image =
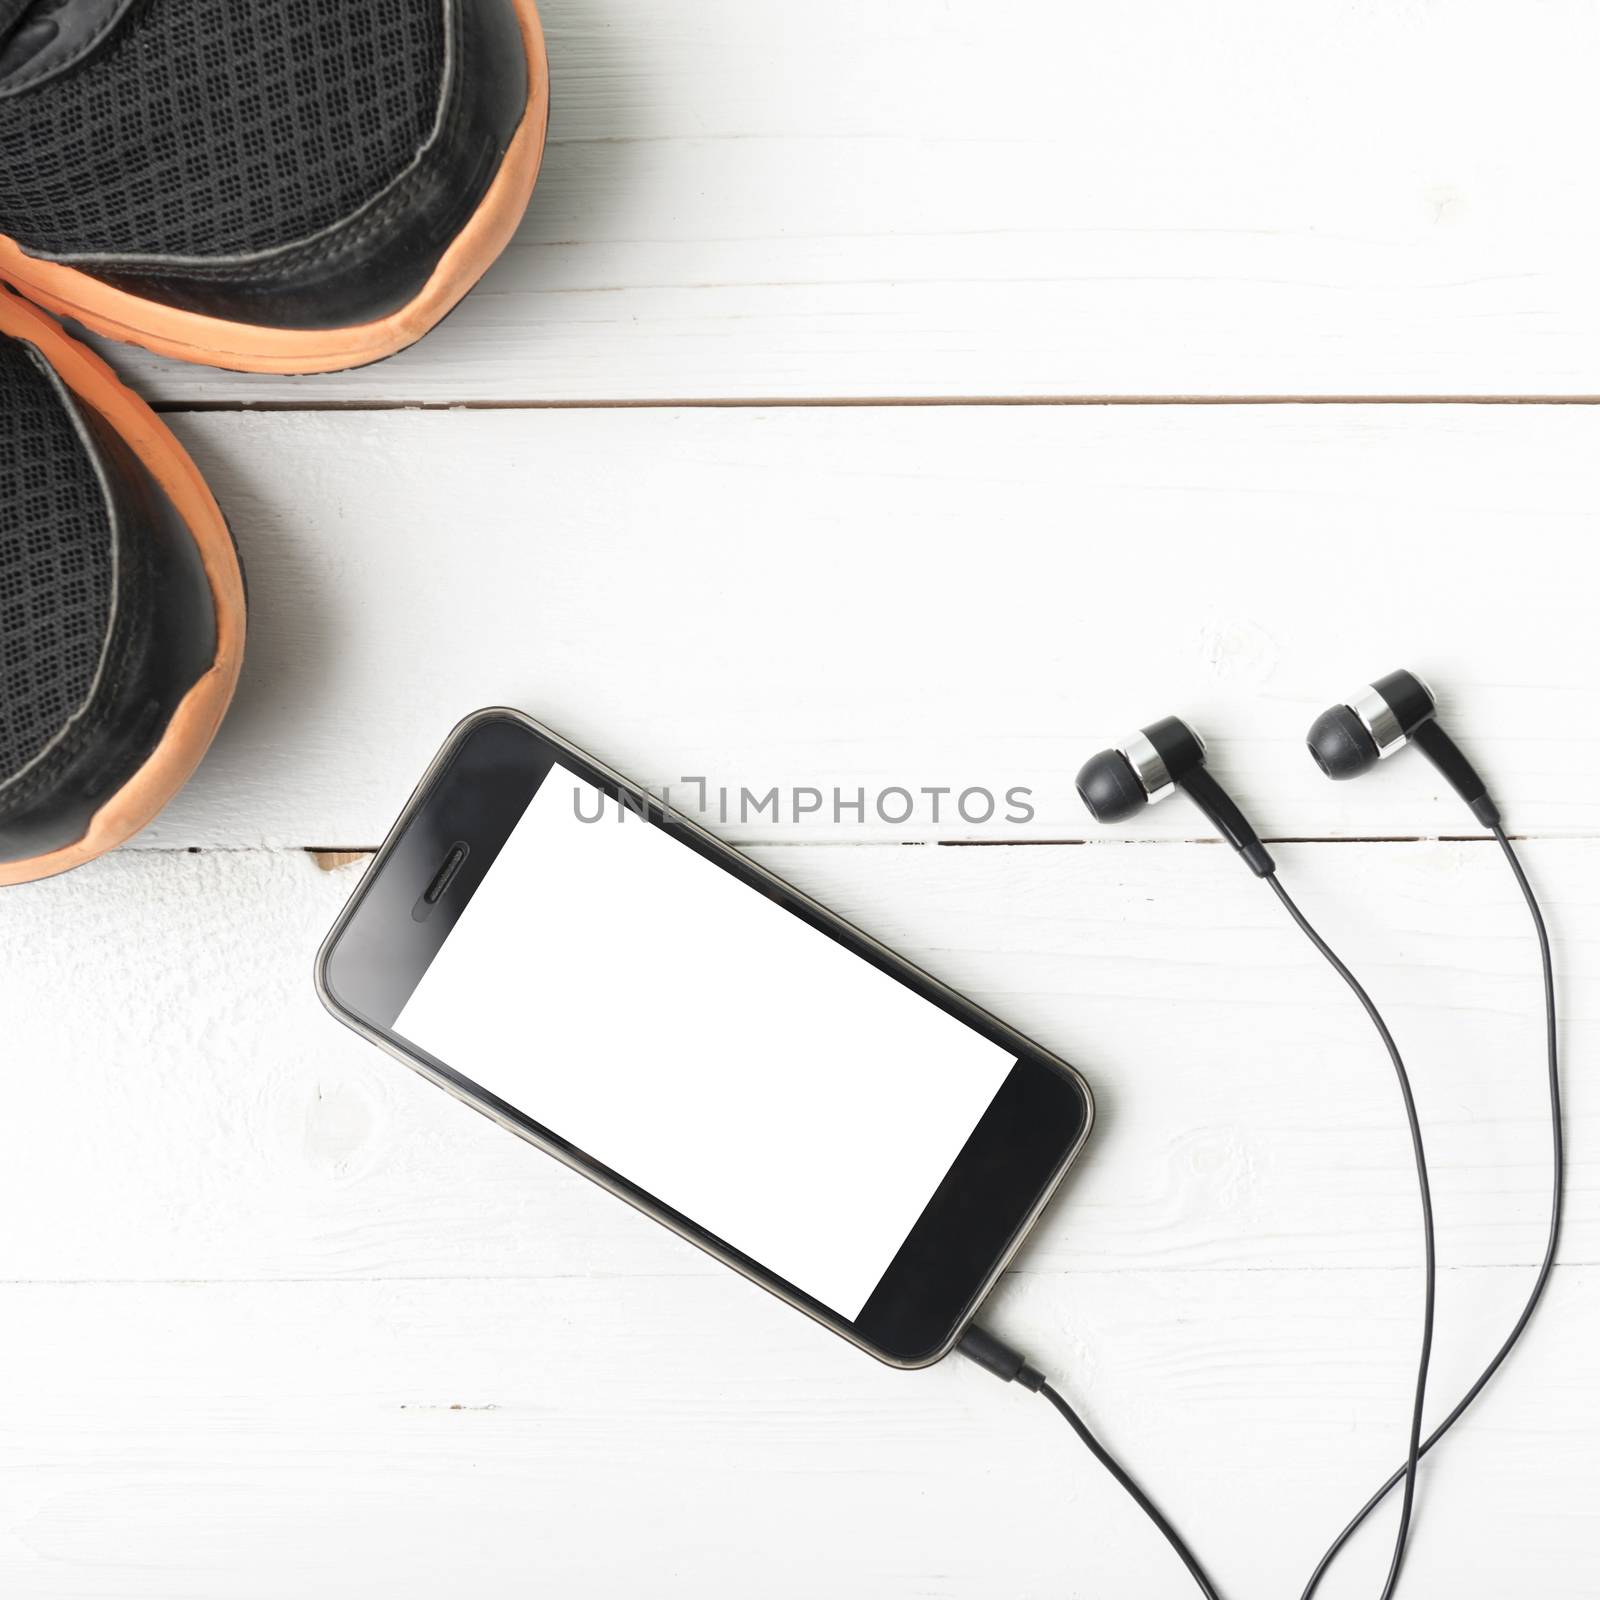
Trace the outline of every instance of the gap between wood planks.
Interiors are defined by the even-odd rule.
[[[0,1278],[0,1290],[37,1288],[216,1287],[427,1284],[578,1282],[582,1283],[720,1280],[728,1270],[711,1261],[694,1271],[571,1271],[446,1274],[442,1273],[391,1274],[387,1273],[263,1276]],[[1133,1263],[1125,1267],[1075,1265],[1054,1267],[1007,1265],[1001,1278],[1062,1279],[1197,1276],[1329,1275],[1340,1274],[1422,1276],[1422,1263],[1311,1263],[1230,1265]],[[1439,1263],[1438,1277],[1534,1270],[1539,1264],[1538,1257],[1506,1261]],[[1561,1254],[1555,1264],[1567,1273],[1592,1269],[1600,1262]]]
[[[257,412],[278,413],[321,412],[714,409],[1044,407],[1447,406],[1600,406],[1600,395],[1416,394],[1058,395],[1028,396],[957,395],[925,396],[619,398],[613,399],[413,399],[157,400],[151,407],[162,414]]]
[[[1053,848],[1112,844],[1141,846],[1220,846],[1224,841],[1208,837],[1114,840],[1069,837],[1014,840],[998,839],[902,840],[753,839],[740,841],[734,848],[747,849],[800,845],[809,848],[894,848],[932,846],[938,848]],[[1429,843],[1495,843],[1490,835],[1435,835],[1349,836],[1264,836],[1264,844],[1374,845]],[[377,846],[299,846],[326,872],[370,858],[376,851]],[[1584,836],[1511,834],[1507,837],[1514,843]],[[216,853],[216,847],[189,846],[187,853]],[[244,846],[231,849],[275,848]]]

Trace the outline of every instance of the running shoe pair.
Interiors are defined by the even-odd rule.
[[[308,373],[358,366],[396,353],[426,333],[462,298],[505,246],[527,206],[542,154],[548,109],[546,58],[534,0],[0,0],[0,282],[0,400],[0,886],[42,878],[89,860],[139,831],[190,775],[212,740],[238,680],[245,628],[245,592],[236,553],[219,507],[181,446],[149,408],[44,311],[175,358],[253,372]]]

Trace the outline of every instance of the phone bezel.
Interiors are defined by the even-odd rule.
[[[650,795],[523,712],[491,706],[458,723],[423,777],[321,947],[315,964],[318,995],[336,1018],[454,1096],[580,1173],[883,1362],[905,1370],[933,1364],[950,1351],[1072,1165],[1093,1124],[1093,1095],[1077,1070],[860,930],[688,817]],[[529,803],[556,766],[593,785],[1014,1055],[1012,1072],[858,1320],[846,1319],[751,1259],[393,1031],[393,1021]],[[484,755],[497,727],[529,741],[521,786],[508,784],[492,815],[478,819],[450,809],[450,779],[475,748]],[[467,844],[467,856],[434,906],[423,910],[421,891],[456,844]]]

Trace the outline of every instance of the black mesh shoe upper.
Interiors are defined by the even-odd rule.
[[[0,864],[35,859],[78,842],[97,814],[136,774],[159,746],[184,700],[215,660],[217,636],[215,601],[194,534],[134,451],[103,415],[71,394],[34,345],[0,334]]]
[[[34,82],[0,64],[0,230],[37,255],[208,257],[256,252],[302,239],[349,216],[401,174],[427,140],[438,115],[447,50],[444,0],[134,0],[100,46]],[[29,9],[0,0],[0,52],[10,31],[13,53],[23,47]],[[36,0],[34,10],[47,10],[61,0]]]
[[[58,740],[90,698],[110,634],[113,587],[113,544],[106,492],[65,397],[32,347],[0,336],[0,815],[5,811],[7,789]]]

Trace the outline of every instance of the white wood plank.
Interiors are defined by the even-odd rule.
[[[339,1028],[311,993],[311,955],[361,868],[322,872],[304,852],[127,853],[0,898],[0,1015],[7,1019],[9,1111],[0,1126],[0,1214],[27,1220],[0,1239],[0,1280],[714,1276],[723,1269]],[[1415,1187],[1394,1078],[1364,1016],[1263,889],[1219,849],[1111,847],[764,849],[762,860],[1076,1063],[1095,1087],[1100,1121],[1079,1168],[1022,1258],[1022,1273],[1411,1268],[1421,1259]],[[1286,848],[1284,878],[1383,1003],[1410,1063],[1427,1126],[1445,1263],[1530,1267],[1543,1245],[1550,1177],[1538,982],[1532,936],[1509,876],[1489,845],[1340,845]],[[1600,1254],[1600,1202],[1592,1176],[1597,1109],[1586,1061],[1594,1050],[1600,842],[1534,842],[1526,850],[1559,941],[1572,1176],[1565,1257],[1594,1264]]]
[[[1472,831],[1472,819],[1421,759],[1397,759],[1360,783],[1333,785],[1316,774],[1301,745],[1312,716],[1371,677],[1407,663],[1436,682],[1450,725],[1484,765],[1516,831],[1592,833],[1600,784],[1600,654],[1593,642],[1600,410],[1565,407],[1368,407],[842,408],[187,416],[176,420],[235,524],[250,575],[253,629],[239,703],[197,780],[145,837],[156,845],[374,845],[449,726],[480,703],[519,703],[652,786],[700,775],[731,790],[865,790],[1026,786],[1034,792],[1032,825],[972,825],[922,799],[909,825],[832,823],[831,813],[729,829],[733,838],[1081,838],[1092,831],[1071,778],[1086,755],[1170,711],[1190,716],[1211,741],[1214,766],[1271,836],[1451,834]],[[1123,826],[1128,837],[1192,837],[1202,830],[1193,808],[1174,800]]]
[[[1506,7],[1491,0],[1403,6],[1328,0],[1049,6],[1033,0],[817,0],[803,9],[706,0],[687,11],[650,0],[546,0],[555,94],[551,146],[528,220],[478,292],[419,349],[368,371],[307,381],[235,377],[130,355],[123,366],[165,398],[648,399],[876,396],[1593,393],[1600,364],[1600,228],[1593,202],[1590,66],[1600,49],[1600,12],[1580,3]]]
[[[0,1295],[13,1384],[0,1437],[0,1584],[34,1600],[240,1600],[528,1596],[899,1597],[1179,1595],[1188,1582],[1169,1551],[1043,1403],[954,1360],[923,1374],[889,1372],[729,1277],[617,1282],[3,1286]],[[1011,1283],[995,1322],[1045,1362],[1193,1538],[1228,1595],[1250,1600],[1295,1593],[1329,1538],[1393,1463],[1403,1437],[1416,1317],[1402,1274],[1068,1275]],[[1427,1467],[1405,1593],[1574,1600],[1593,1593],[1593,1441],[1600,1414],[1591,1332],[1600,1313],[1600,1271],[1562,1273],[1527,1351]],[[1515,1273],[1447,1273],[1439,1389],[1449,1392],[1494,1343],[1518,1288]],[[1324,1591],[1336,1600],[1377,1592],[1387,1539],[1363,1539]]]

